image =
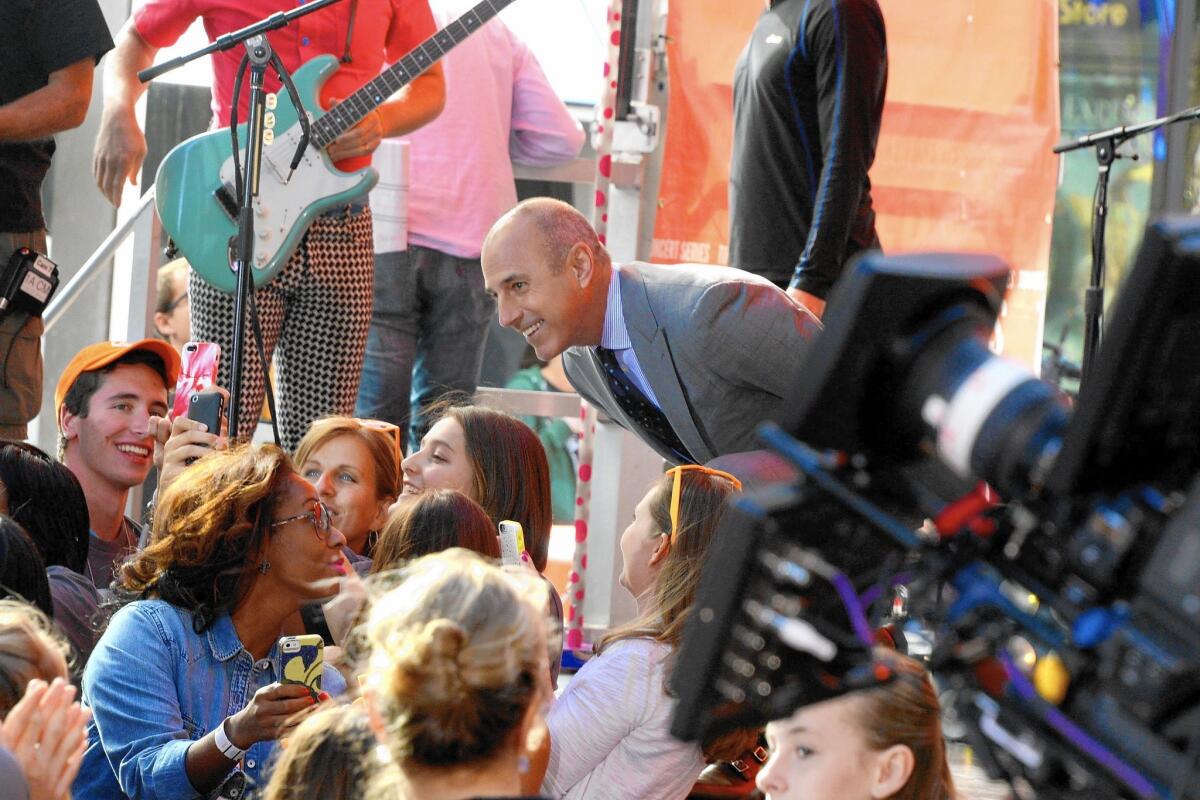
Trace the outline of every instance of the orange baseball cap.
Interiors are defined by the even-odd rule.
[[[55,409],[57,417],[67,393],[82,373],[101,369],[111,364],[131,352],[140,350],[149,352],[162,358],[166,367],[168,382],[167,389],[172,390],[182,368],[179,355],[168,342],[157,339],[144,339],[132,343],[111,341],[101,342],[87,346],[74,356],[64,370],[57,384],[55,392]]]

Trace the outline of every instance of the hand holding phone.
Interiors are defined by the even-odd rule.
[[[323,665],[323,651],[324,643],[320,635],[311,634],[296,636],[284,636],[279,639],[280,682],[284,684],[294,684],[307,686],[314,700],[320,700]]]
[[[501,556],[501,562],[505,565],[519,565],[521,561],[520,555],[525,549],[523,530],[522,525],[518,522],[510,520],[504,520],[499,523],[499,533]]]
[[[198,422],[188,415],[176,417],[170,423],[170,431],[163,444],[161,470],[159,478],[159,491],[160,495],[188,465],[215,449],[224,449],[228,443],[221,433],[221,409],[211,407],[215,403],[223,408],[227,394],[218,386],[201,394],[219,394],[221,400],[204,400],[196,410],[196,417],[207,417]]]
[[[194,392],[188,397],[187,416],[191,420],[202,423],[206,426],[207,432],[219,434],[225,405],[225,397],[223,393],[212,389],[202,392]]]
[[[202,392],[216,385],[221,348],[215,343],[190,341],[185,344],[181,353],[181,364],[180,373],[176,384],[171,416],[173,418],[187,414],[189,399],[193,394]],[[209,428],[216,433],[217,428]]]

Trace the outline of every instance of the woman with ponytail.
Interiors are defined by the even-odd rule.
[[[771,722],[766,728],[771,757],[757,776],[757,786],[771,800],[953,800],[955,794],[942,736],[938,698],[922,664],[890,650],[878,649],[874,659],[890,673],[890,680],[878,686],[800,708],[791,717]]]
[[[638,798],[642,800],[675,800],[686,797],[707,762],[732,760],[753,746],[757,732],[743,731],[700,745],[675,740],[668,731],[675,701],[668,684],[684,626],[692,610],[698,584],[724,508],[741,484],[734,476],[718,470],[692,465],[670,469],[636,507],[634,519],[620,538],[623,567],[619,582],[635,597],[639,614],[633,621],[610,632],[597,644],[596,655],[575,675],[549,712],[550,752],[542,793],[554,798]]]

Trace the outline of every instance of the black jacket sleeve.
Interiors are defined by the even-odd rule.
[[[887,79],[886,34],[882,15],[875,0],[834,0],[816,6],[801,22],[801,35],[815,74],[823,166],[817,184],[813,217],[807,242],[790,285],[823,298],[838,277],[844,264],[848,237],[868,184],[867,172],[875,156]]]

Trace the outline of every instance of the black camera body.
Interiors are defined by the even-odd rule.
[[[901,585],[915,627],[933,632],[929,661],[947,705],[991,774],[1026,781],[1042,797],[1200,799],[1200,292],[1200,220],[1182,217],[1153,223],[1116,305],[1099,356],[1074,409],[1049,385],[987,349],[1009,271],[1001,261],[986,256],[863,256],[838,287],[784,427],[764,427],[763,444],[791,462],[800,478],[747,493],[727,512],[703,577],[672,683],[680,699],[672,732],[685,739],[787,716],[798,707],[871,684],[874,632],[891,618]],[[915,532],[923,519],[935,520],[934,529]]]
[[[41,316],[58,286],[59,280],[57,265],[46,256],[26,247],[16,249],[0,274],[0,316],[14,311],[23,312],[34,317]]]

